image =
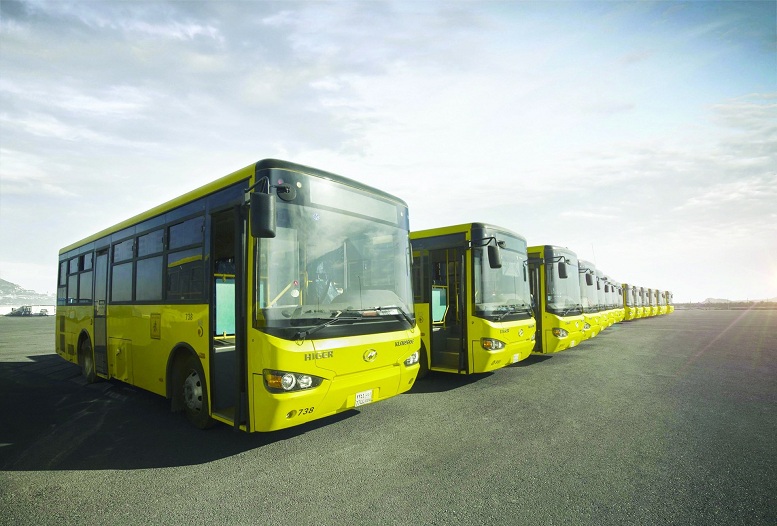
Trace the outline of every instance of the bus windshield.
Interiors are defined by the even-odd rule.
[[[547,291],[547,311],[561,316],[574,315],[582,314],[581,295],[579,280],[577,276],[578,262],[575,256],[568,254],[554,254],[553,261],[546,263]],[[567,278],[561,278],[559,272],[559,256],[564,259],[567,269]]]
[[[592,270],[585,268],[580,268],[578,275],[581,292],[581,300],[584,312],[588,313],[597,312],[599,311],[598,296],[596,288],[595,275]],[[591,285],[588,285],[586,280],[588,276],[592,276]]]
[[[522,240],[501,234],[496,235],[500,241],[505,241],[505,248],[500,248],[502,264],[501,268],[490,268],[485,248],[473,248],[475,316],[490,318],[496,321],[506,321],[529,317],[532,315],[528,276],[526,243]]]
[[[411,328],[415,322],[410,284],[410,248],[406,223],[396,218],[406,217],[405,207],[358,193],[358,199],[362,204],[357,213],[312,205],[278,203],[276,237],[260,240],[256,264],[257,327],[271,334],[288,339],[320,338],[393,331]],[[363,216],[369,211],[363,204],[374,200],[371,209],[376,217]],[[355,201],[342,204],[353,206]]]

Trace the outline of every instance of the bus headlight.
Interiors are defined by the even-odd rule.
[[[408,366],[418,363],[420,355],[419,351],[416,351],[416,352],[409,356],[404,362],[405,365]]]
[[[290,373],[285,373],[281,378],[281,386],[284,390],[288,391],[292,390],[295,386],[297,382],[296,381],[296,377]]]
[[[588,330],[592,327],[591,326],[590,324],[586,322],[584,325],[584,330]]]
[[[305,374],[271,370],[264,370],[263,374],[265,385],[268,391],[275,393],[279,393],[297,391],[313,388],[318,386],[322,383],[323,379],[319,377]]]
[[[552,328],[552,333],[555,337],[560,338],[565,338],[567,335],[568,337],[568,333],[569,332],[564,329],[560,328]]]
[[[308,375],[299,375],[297,378],[297,382],[298,386],[302,389],[306,389],[311,387],[313,382],[312,376]]]
[[[505,347],[505,343],[499,340],[490,338],[482,338],[480,340],[482,348],[489,351],[494,351],[503,349]]]

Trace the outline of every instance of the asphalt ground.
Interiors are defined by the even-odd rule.
[[[775,525],[777,516],[777,311],[676,311],[670,315],[619,324],[575,348],[551,357],[534,357],[494,373],[469,377],[432,374],[406,394],[319,422],[272,434],[244,434],[221,425],[205,432],[193,428],[160,397],[113,381],[84,385],[76,368],[53,354],[54,318],[0,319],[0,525],[179,524],[371,524],[660,525]]]

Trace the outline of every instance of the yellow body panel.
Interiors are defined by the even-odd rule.
[[[470,373],[481,373],[493,371],[528,358],[534,346],[536,324],[534,318],[505,322],[493,322],[472,316],[468,325],[468,337],[469,343],[468,364]],[[418,315],[417,320],[423,345],[421,351],[427,353],[427,363],[431,364],[431,351],[432,347],[431,336],[432,329],[427,316]],[[486,350],[482,346],[479,338],[490,338],[502,341],[506,344],[504,348],[499,350]],[[417,303],[415,307],[417,313],[429,312],[429,303]],[[433,370],[458,373],[458,370],[430,366],[429,370]]]
[[[583,329],[585,320],[583,315],[569,316],[562,318],[551,313],[543,312],[543,350],[532,354],[549,354],[559,352],[576,346],[584,339],[583,334]],[[568,334],[564,337],[559,337],[553,336],[552,328],[560,328],[566,330]]]
[[[583,339],[591,339],[597,336],[602,330],[602,317],[600,312],[590,313],[584,313],[584,322],[588,325],[588,329],[584,330],[584,334]]]
[[[257,431],[272,431],[297,425],[356,408],[356,393],[371,391],[371,404],[408,391],[412,386],[420,369],[418,363],[408,366],[403,361],[420,346],[420,330],[416,327],[411,330],[324,340],[306,340],[300,344],[266,335],[252,330],[249,345],[249,368],[252,372],[249,397],[253,400],[251,428]],[[266,388],[261,372],[266,369],[292,371],[324,378],[322,384],[312,389],[286,393],[272,393]],[[377,356],[370,362],[364,361],[368,351],[376,351]]]

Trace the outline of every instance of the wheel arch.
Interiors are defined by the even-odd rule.
[[[166,398],[172,401],[172,411],[178,411],[182,409],[182,404],[176,398],[173,391],[175,386],[174,377],[176,373],[177,365],[184,357],[191,357],[199,361],[202,367],[202,361],[192,346],[184,342],[179,342],[173,348],[169,355],[166,368],[166,385],[165,394]]]
[[[92,343],[93,339],[91,335],[87,329],[82,329],[79,333],[77,340],[77,344],[76,348],[78,353],[80,353],[82,345],[85,341],[89,341],[93,351],[94,347]]]

